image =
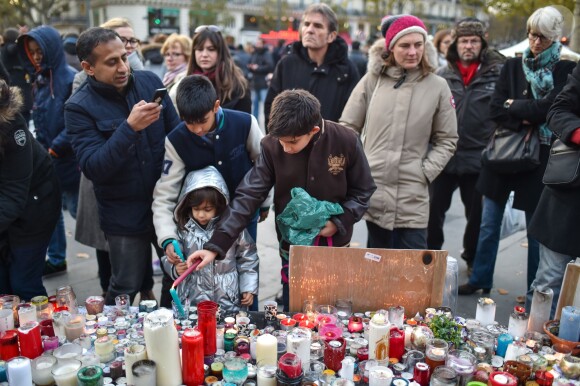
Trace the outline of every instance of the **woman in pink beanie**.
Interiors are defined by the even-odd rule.
[[[377,189],[371,199],[369,210],[365,214],[368,230],[368,248],[426,249],[427,224],[429,215],[429,198],[428,185],[442,170],[455,151],[457,139],[457,125],[453,98],[446,81],[433,73],[433,64],[428,60],[426,50],[434,47],[427,40],[427,33],[424,23],[417,17],[410,15],[384,17],[381,27],[383,38],[375,42],[369,53],[368,72],[354,89],[340,119],[340,123],[359,132]]]

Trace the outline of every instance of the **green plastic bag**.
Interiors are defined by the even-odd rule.
[[[321,201],[311,197],[303,188],[293,188],[291,191],[292,198],[282,212],[276,218],[276,222],[284,240],[293,245],[312,245],[314,240],[331,216],[344,213],[343,208],[337,203],[333,203],[326,201]]]

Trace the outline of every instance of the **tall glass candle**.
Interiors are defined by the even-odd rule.
[[[514,341],[512,337],[509,333],[505,333],[498,336],[497,340],[497,344],[496,355],[503,357],[505,357],[505,355],[507,351],[508,346]]]
[[[389,358],[396,358],[400,361],[405,351],[405,334],[404,330],[401,330],[396,327],[392,327],[390,331],[389,346]]]
[[[145,386],[157,386],[156,363],[151,360],[141,360],[136,362],[132,366],[131,370],[133,377],[134,381],[134,385]]]
[[[523,338],[527,330],[529,318],[529,314],[526,313],[524,307],[516,306],[513,313],[510,316],[508,326],[508,332],[514,339]]]
[[[439,366],[444,366],[447,355],[448,349],[448,344],[445,340],[441,339],[434,338],[427,340],[426,346],[425,361],[429,366],[432,371]]]
[[[312,333],[310,329],[298,327],[293,329],[287,336],[287,352],[293,353],[297,355],[300,359],[302,363],[303,370],[306,371],[310,368],[310,347],[312,340]]]
[[[69,311],[59,311],[53,313],[53,326],[54,332],[61,342],[63,342],[66,340],[65,325],[66,321],[70,318],[71,315]]]
[[[78,382],[78,386],[103,386],[104,382],[103,377],[103,371],[101,367],[97,365],[90,365],[92,366],[87,366],[80,369],[77,374]]]
[[[388,318],[390,323],[395,325],[399,329],[403,328],[404,316],[404,312],[405,310],[403,306],[396,306],[392,307],[389,307],[388,314]]]
[[[57,363],[57,359],[54,356],[44,355],[36,358],[32,361],[31,366],[32,374],[32,378],[34,382],[37,386],[46,386],[54,384],[54,378],[51,371]]]
[[[202,385],[204,381],[204,347],[202,333],[193,329],[186,329],[182,336],[182,360],[183,364],[182,371],[183,383],[188,386],[195,386]]]
[[[144,320],[144,334],[148,358],[156,363],[157,373],[157,384],[167,386],[178,386],[182,384],[181,367],[179,352],[179,344],[177,331],[174,325],[173,312],[170,310],[162,308],[149,313]],[[212,341],[215,346],[215,330]]]
[[[124,348],[125,368],[126,372],[127,384],[132,385],[136,384],[131,370],[134,363],[141,360],[147,359],[147,355],[145,346],[140,344],[133,344]]]
[[[31,362],[29,358],[19,356],[11,359],[6,363],[8,382],[9,380],[9,385],[26,386],[33,385],[32,377]]]
[[[57,288],[56,295],[56,306],[55,311],[58,309],[63,310],[67,310],[73,314],[76,314],[78,311],[78,305],[76,297],[73,288],[69,285]]]
[[[477,305],[475,319],[480,322],[482,326],[486,326],[492,324],[495,320],[496,304],[494,300],[490,298],[479,298]]]
[[[37,320],[38,321],[51,318],[52,312],[52,304],[48,302],[48,297],[43,295],[39,296],[31,298],[31,304],[35,307]]]
[[[478,362],[483,362],[490,363],[494,351],[495,337],[486,330],[482,329],[475,329],[470,331],[469,338],[474,345],[473,352]]]
[[[19,322],[21,325],[31,321],[37,322],[36,309],[32,304],[28,303],[23,303],[18,306],[18,312]]]
[[[204,339],[204,356],[209,356],[214,355],[217,349],[216,344],[216,337],[217,321],[216,316],[218,308],[218,304],[211,301],[203,301],[198,304],[198,330],[201,332]]]
[[[448,354],[446,362],[446,366],[454,369],[457,374],[459,379],[458,386],[466,386],[471,380],[475,372],[477,361],[474,355],[466,351],[458,350],[451,350]]]
[[[426,386],[429,384],[430,370],[429,365],[423,362],[418,362],[415,366],[413,373],[413,380],[418,383],[422,386]]]
[[[574,342],[580,341],[580,308],[572,306],[567,306],[562,308],[560,323],[559,328],[559,333],[558,338]]]
[[[340,373],[341,378],[351,381],[355,380],[354,379],[354,374],[355,360],[352,356],[347,356],[342,360],[342,364],[341,368]]]
[[[543,326],[549,319],[553,298],[553,290],[548,287],[546,288],[538,288],[534,290],[530,312],[530,316],[528,326],[528,331],[531,331],[543,333]]]
[[[71,359],[67,360],[59,361],[56,366],[52,370],[52,374],[55,380],[57,386],[77,386],[78,384],[77,373],[82,365],[81,361]]]
[[[21,355],[29,358],[33,359],[43,354],[42,338],[41,337],[39,323],[35,321],[22,324],[18,329],[18,337],[20,344]]]
[[[385,360],[389,358],[389,343],[390,327],[385,310],[380,310],[373,316],[369,323],[369,359]]]
[[[341,363],[345,356],[346,350],[346,343],[344,338],[339,338],[335,340],[324,340],[324,362],[328,369],[338,372],[342,368],[342,363]]]
[[[80,337],[84,333],[85,319],[85,315],[81,314],[72,314],[65,323],[64,328],[67,341],[72,342]]]
[[[20,355],[20,351],[18,341],[18,334],[16,330],[9,330],[4,333],[0,334],[0,359],[6,361],[11,359]]]
[[[270,334],[263,334],[257,338],[256,351],[256,361],[263,364],[276,365],[277,361],[277,347],[278,343],[276,337]]]
[[[0,334],[1,334],[9,330],[14,329],[14,320],[13,313],[12,309],[0,309]]]

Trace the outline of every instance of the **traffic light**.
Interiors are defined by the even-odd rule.
[[[154,8],[153,21],[155,25],[160,25],[162,20],[163,14],[163,10],[158,8],[156,8],[155,10]]]

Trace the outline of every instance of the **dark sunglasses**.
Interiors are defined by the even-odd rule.
[[[202,26],[198,26],[194,31],[196,34],[201,32],[207,29],[208,30],[209,30],[212,32],[221,32],[220,28],[218,26],[212,25],[200,25]]]

